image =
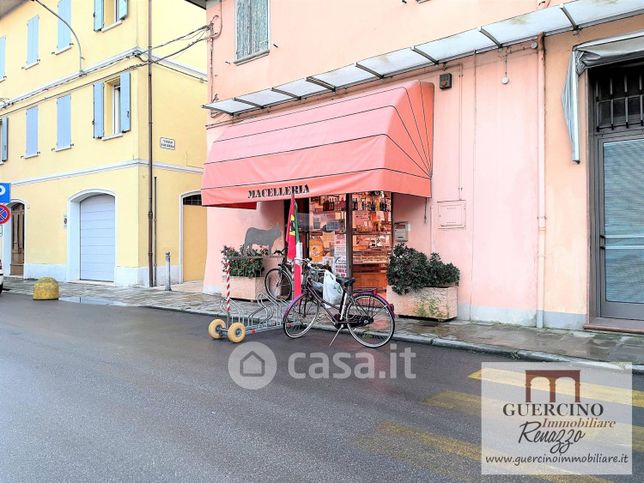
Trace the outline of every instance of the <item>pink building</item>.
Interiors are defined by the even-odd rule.
[[[204,285],[207,291],[221,291],[222,281],[220,251],[224,245],[240,246],[248,228],[284,227],[286,202],[294,191],[299,201],[308,256],[328,262],[358,279],[358,285],[383,288],[388,249],[399,240],[426,253],[436,252],[460,268],[459,318],[558,328],[602,327],[611,329],[644,331],[644,133],[644,0],[575,0],[562,4],[543,0],[319,1],[275,0],[187,0],[204,7],[212,29],[209,51],[208,157],[202,189],[203,202],[208,207],[208,254]]]

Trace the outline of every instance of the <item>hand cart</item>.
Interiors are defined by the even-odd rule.
[[[234,343],[238,343],[244,340],[246,335],[281,328],[283,315],[291,300],[283,300],[266,293],[261,293],[253,304],[257,307],[248,313],[248,308],[244,309],[241,303],[230,299],[230,259],[236,259],[263,258],[261,257],[230,257],[223,260],[223,264],[226,277],[226,297],[221,303],[221,311],[225,314],[225,319],[217,318],[210,323],[208,330],[210,336],[216,340],[225,338]]]

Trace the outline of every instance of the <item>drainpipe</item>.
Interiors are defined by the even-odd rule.
[[[153,239],[154,230],[153,197],[153,120],[152,116],[153,112],[152,105],[152,0],[148,0],[148,38],[147,61],[148,105],[148,255],[149,287],[154,286],[154,262]]]
[[[545,92],[546,88],[545,83],[545,56],[544,35],[541,33],[537,39],[538,59],[538,89],[537,93],[538,115],[538,227],[538,256],[537,279],[537,317],[536,324],[537,328],[543,328],[544,324],[545,290],[545,268],[546,234],[546,205],[545,198],[546,194],[545,179]]]

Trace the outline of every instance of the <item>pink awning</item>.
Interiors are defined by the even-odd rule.
[[[212,206],[238,206],[259,201],[287,199],[294,193],[296,197],[305,197],[366,191],[387,191],[427,197],[431,194],[430,184],[433,134],[433,84],[413,81],[340,98],[321,104],[241,122],[228,127],[212,145],[206,162],[202,185],[202,204]]]

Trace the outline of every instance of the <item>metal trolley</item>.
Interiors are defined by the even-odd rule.
[[[238,302],[230,299],[230,259],[242,258],[247,259],[262,257],[231,257],[223,260],[226,277],[226,297],[221,303],[221,311],[225,314],[225,319],[217,318],[210,323],[208,330],[210,336],[216,340],[225,338],[234,343],[242,342],[248,334],[253,334],[282,327],[282,317],[291,300],[283,300],[266,293],[261,293],[255,302],[256,308],[249,312]]]

